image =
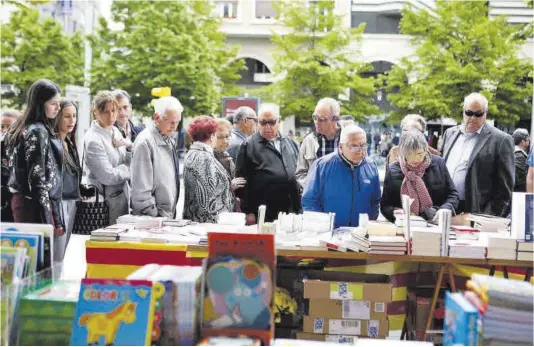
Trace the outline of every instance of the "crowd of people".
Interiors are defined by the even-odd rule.
[[[30,87],[24,112],[9,111],[2,114],[2,221],[52,224],[55,235],[55,261],[61,261],[72,230],[77,201],[88,199],[96,195],[102,196],[109,206],[109,224],[114,224],[119,216],[129,214],[175,218],[179,194],[184,194],[183,218],[199,222],[215,222],[220,212],[244,212],[248,224],[255,224],[259,205],[267,205],[266,221],[273,221],[282,212],[318,211],[335,213],[335,226],[358,226],[360,213],[376,219],[380,213],[392,222],[401,206],[401,194],[412,198],[411,213],[433,221],[438,209],[449,209],[455,214],[469,212],[505,216],[510,214],[512,191],[534,191],[534,161],[528,131],[519,129],[511,136],[486,123],[488,100],[478,92],[466,96],[463,109],[463,123],[445,131],[441,148],[433,149],[425,138],[426,120],[417,114],[407,115],[402,122],[398,144],[389,150],[386,173],[382,190],[377,165],[368,157],[369,140],[365,131],[356,125],[353,118],[340,115],[341,107],[337,100],[329,98],[320,99],[312,115],[316,130],[307,135],[300,146],[292,139],[280,133],[280,109],[270,104],[261,105],[257,113],[249,107],[240,107],[232,120],[197,115],[187,127],[192,142],[183,162],[183,181],[185,192],[180,192],[180,163],[175,134],[184,110],[179,100],[171,96],[156,100],[151,125],[143,129],[130,122],[132,109],[129,94],[122,90],[97,92],[92,101],[93,122],[84,137],[81,161],[75,137],[78,111],[74,102],[62,99],[59,87],[51,80],[41,79]]]

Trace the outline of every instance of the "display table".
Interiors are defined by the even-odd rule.
[[[325,270],[373,273],[380,273],[388,275],[402,276],[402,272],[417,272],[417,268],[423,264],[435,264],[439,269],[438,274],[434,287],[434,292],[427,324],[428,331],[444,277],[447,272],[450,287],[454,292],[457,288],[455,276],[462,278],[470,277],[474,272],[531,281],[532,271],[534,262],[511,260],[487,259],[474,259],[443,257],[434,257],[411,255],[377,255],[365,253],[326,251],[278,250],[277,256],[295,260],[323,260]],[[207,255],[207,246],[125,242],[101,242],[86,240],[87,278],[111,278],[120,279],[125,278],[134,271],[144,265],[154,263],[165,265],[190,266],[198,266]],[[406,300],[408,283],[393,289],[393,300],[401,303]],[[403,329],[405,314],[399,313],[392,316],[395,324],[390,324],[397,329]],[[410,264],[415,265],[403,270],[397,270],[404,264]],[[496,272],[498,266],[503,269]]]

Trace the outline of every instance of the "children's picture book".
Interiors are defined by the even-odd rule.
[[[42,236],[22,233],[6,232],[2,232],[0,235],[1,245],[4,247],[18,247],[26,249],[27,254],[30,258],[30,274],[34,275],[37,270],[37,265],[39,254],[40,241],[42,240]]]
[[[473,305],[460,293],[453,293],[447,292],[445,300],[446,310],[444,331],[443,338],[443,346],[450,346],[461,345],[468,346],[476,346],[478,337],[478,325],[479,313],[477,308]]]
[[[274,280],[276,268],[276,261],[274,235],[270,234],[246,234],[220,233],[208,233],[208,245],[209,255],[202,283],[202,324],[201,333],[202,337],[215,336],[234,336],[239,335],[260,337],[264,343],[268,344],[273,335],[274,324],[273,317]]]
[[[54,234],[52,225],[44,224],[18,223],[1,223],[1,231],[5,232],[24,233],[44,236],[41,242],[43,246],[42,250],[39,250],[39,256],[37,260],[37,272],[46,269],[51,268],[53,264]]]
[[[150,345],[151,340],[156,302],[164,292],[164,288],[161,283],[142,280],[116,280],[94,279],[83,279],[74,320],[70,345],[76,346],[97,345],[120,345],[131,346]]]
[[[0,246],[1,262],[1,272],[0,272],[2,283],[8,284],[12,282],[13,278],[22,278],[24,274],[25,261],[26,253],[26,249],[21,247]]]

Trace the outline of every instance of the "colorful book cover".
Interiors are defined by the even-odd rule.
[[[1,262],[1,272],[0,272],[2,283],[8,284],[12,282],[13,278],[22,278],[24,274],[25,261],[26,253],[26,249],[21,247],[0,246]]]
[[[0,235],[1,245],[9,247],[19,247],[27,249],[27,254],[30,258],[30,273],[35,274],[37,267],[37,263],[39,255],[39,246],[40,240],[38,235],[33,235],[21,233],[3,232]]]
[[[202,324],[201,333],[202,337],[213,336],[234,336],[239,335],[260,337],[267,345],[273,336],[274,331],[274,311],[273,307],[274,289],[274,282],[276,267],[276,256],[274,234],[250,234],[220,233],[208,233],[208,246],[209,256],[206,264],[206,268],[202,281]]]
[[[478,309],[473,305],[460,293],[453,293],[447,292],[445,300],[446,312],[443,339],[443,345],[446,346],[462,345],[467,346],[477,346],[478,330],[478,322],[479,316]]]
[[[122,345],[131,346],[150,345],[151,339],[156,301],[163,295],[164,289],[161,283],[142,280],[113,280],[83,279],[74,320],[70,345],[78,346],[95,345]]]
[[[52,225],[44,224],[18,223],[2,223],[1,228],[2,232],[8,232],[25,233],[32,234],[43,235],[44,237],[42,241],[44,246],[39,256],[37,266],[37,271],[38,271],[50,268],[53,264],[54,234]]]

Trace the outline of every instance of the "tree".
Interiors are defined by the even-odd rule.
[[[72,36],[64,34],[61,24],[51,18],[40,19],[39,11],[29,6],[21,6],[12,13],[9,22],[2,25],[2,40],[1,44],[2,54],[2,84],[12,84],[18,92],[2,95],[9,105],[15,107],[22,107],[26,98],[26,93],[32,83],[41,78],[49,78],[63,88],[68,84],[82,84],[84,64],[83,57],[83,37],[78,33]]]
[[[398,120],[408,113],[419,113],[430,120],[443,116],[461,120],[462,116],[463,98],[473,92],[480,92],[488,98],[490,117],[504,123],[510,123],[519,119],[520,115],[529,114],[532,101],[532,62],[521,60],[517,55],[521,45],[525,42],[524,27],[514,26],[507,23],[505,17],[489,18],[487,2],[475,1],[436,1],[436,11],[404,9],[401,24],[401,34],[412,35],[412,44],[415,49],[415,55],[401,60],[400,65],[395,66],[384,80],[387,85],[388,98],[398,109],[391,114],[392,120]]]
[[[91,74],[91,87],[93,91],[118,88],[126,90],[131,94],[133,107],[139,111],[149,113],[150,94],[151,88],[167,86],[171,88],[172,94],[178,98],[190,115],[201,114],[212,114],[221,104],[222,92],[239,93],[232,89],[233,84],[239,77],[239,72],[243,65],[242,60],[236,60],[237,47],[226,46],[224,34],[219,31],[220,19],[213,15],[212,6],[208,1],[114,1],[112,7],[113,21],[123,27],[121,30],[110,30],[109,25],[104,19],[100,19],[100,25],[96,34],[90,38],[93,49],[93,60]]]
[[[258,92],[263,98],[274,102],[281,106],[282,116],[294,115],[303,119],[310,119],[318,100],[325,97],[332,97],[337,99],[349,89],[353,91],[352,97],[341,100],[343,114],[350,114],[361,119],[365,116],[378,113],[379,109],[371,103],[375,94],[374,81],[372,77],[364,78],[359,74],[371,70],[371,65],[357,62],[358,50],[352,45],[360,40],[364,25],[354,28],[343,28],[341,16],[334,13],[335,1],[326,1],[308,2],[285,0],[273,2],[278,14],[277,19],[281,25],[289,29],[288,34],[273,34],[272,41],[276,46],[274,68],[272,72],[276,77],[275,82],[263,88]]]

